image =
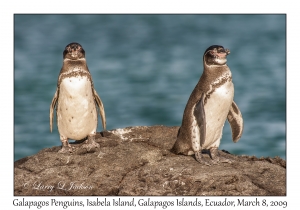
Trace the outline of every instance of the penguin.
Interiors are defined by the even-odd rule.
[[[61,153],[65,153],[72,152],[72,148],[67,139],[82,140],[87,137],[84,146],[88,151],[92,148],[96,148],[100,147],[98,143],[95,142],[95,138],[98,121],[97,114],[97,106],[101,116],[103,129],[106,130],[106,122],[104,106],[94,87],[91,74],[90,73],[86,62],[85,51],[80,44],[75,42],[67,45],[63,53],[63,65],[59,74],[56,91],[52,100],[50,107],[50,130],[52,133],[52,127],[54,115],[54,109],[56,109],[57,125],[62,144],[62,148],[58,151]]]
[[[177,137],[176,141],[171,150],[176,154],[191,155],[195,154],[195,158],[199,163],[207,165],[216,164],[220,162],[227,162],[231,163],[231,161],[219,155],[218,149],[222,135],[223,128],[226,120],[227,119],[231,127],[233,142],[238,142],[242,135],[243,129],[243,120],[242,115],[237,105],[233,100],[234,96],[234,88],[231,71],[227,65],[227,55],[231,52],[220,45],[212,45],[204,51],[203,62],[204,70],[196,86],[192,92],[186,105],[183,115],[182,123],[178,131]],[[202,151],[208,151],[210,158],[209,162],[205,161],[202,154]]]

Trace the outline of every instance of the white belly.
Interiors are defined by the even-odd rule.
[[[87,77],[74,77],[63,79],[60,85],[60,89],[58,101],[57,114],[57,119],[58,129],[61,136],[72,139],[76,140],[80,140],[86,137],[90,134],[96,133],[97,123],[97,112],[92,91],[90,79],[89,81]]]
[[[204,149],[208,149],[212,147],[219,147],[220,141],[222,134],[223,128],[230,108],[232,104],[234,93],[234,88],[232,82],[228,82],[223,85],[215,90],[211,95],[204,107],[205,111],[206,119],[206,137],[205,142],[202,148]]]

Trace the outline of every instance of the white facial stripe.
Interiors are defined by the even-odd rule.
[[[217,57],[216,59],[215,57],[215,63],[217,63],[221,65],[226,64],[227,60],[226,58],[221,58]]]

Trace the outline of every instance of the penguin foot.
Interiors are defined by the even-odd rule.
[[[230,163],[230,165],[233,161],[227,158],[223,157],[219,157],[219,162],[228,163]]]
[[[229,159],[219,156],[215,157],[212,161],[211,160],[212,164],[217,165],[220,163],[231,163],[233,162]]]
[[[202,152],[200,151],[196,151],[195,153],[195,157],[198,162],[205,165],[210,166],[211,164],[204,160],[203,157]]]
[[[96,148],[100,148],[100,145],[99,144],[95,142],[95,135],[88,135],[88,139],[85,141],[83,146],[82,147],[87,149],[87,151],[91,151],[89,150]]]
[[[216,159],[211,160],[211,163],[214,165],[219,165],[219,163],[220,163],[218,158]]]
[[[57,152],[60,153],[72,153],[73,151],[71,145],[70,147],[62,146],[62,148]]]
[[[72,148],[68,141],[68,139],[63,139],[61,140],[62,142],[62,148],[57,152],[60,153],[72,153]]]
[[[220,155],[217,147],[213,147],[215,148],[211,148],[210,151],[210,155],[212,159],[213,164],[219,164],[220,162],[225,163],[231,163],[233,162],[229,159],[224,157],[222,157]]]

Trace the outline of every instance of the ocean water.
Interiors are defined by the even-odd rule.
[[[66,45],[72,42],[79,42],[86,51],[86,59],[93,78],[95,88],[104,103],[108,130],[133,126],[148,126],[155,125],[180,126],[185,105],[203,70],[202,55],[209,46],[217,44],[229,49],[228,64],[232,72],[235,89],[235,101],[243,114],[244,122],[243,136],[238,143],[232,143],[229,123],[225,124],[220,148],[238,155],[250,155],[286,158],[286,15],[115,15],[14,15],[14,160],[34,154],[44,148],[61,145],[56,122],[52,134],[49,128],[49,107],[56,89],[58,75],[62,65],[62,53]],[[99,122],[98,131],[102,131],[102,126]]]

